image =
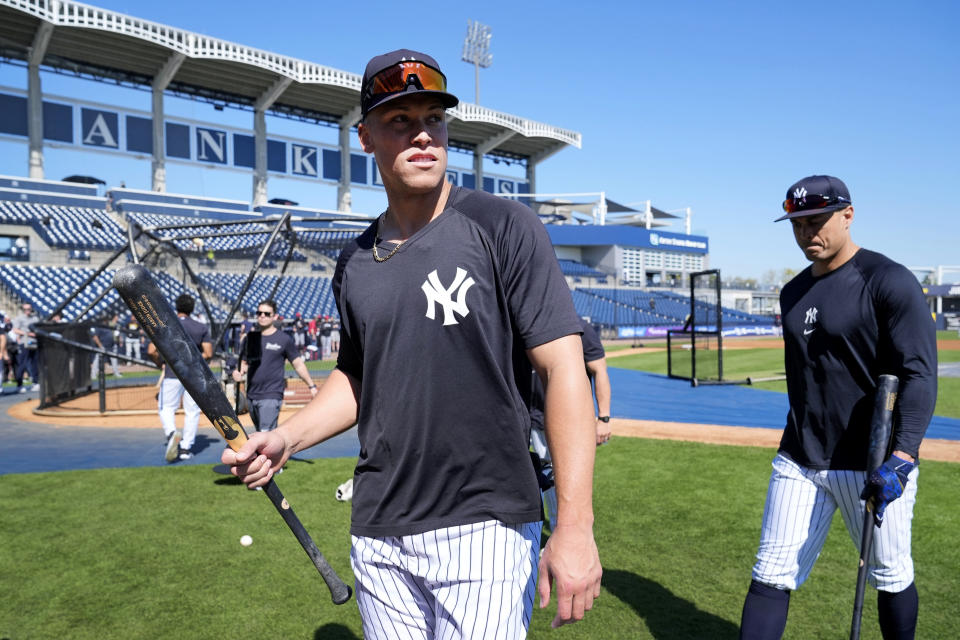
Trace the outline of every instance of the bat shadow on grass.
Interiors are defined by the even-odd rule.
[[[739,631],[738,626],[720,617],[698,608],[696,604],[675,595],[668,589],[656,582],[631,572],[604,568],[602,586],[613,595],[633,608],[644,621],[652,636],[657,639],[704,638],[719,640],[738,637]]]

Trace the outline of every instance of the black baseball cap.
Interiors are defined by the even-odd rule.
[[[361,109],[363,118],[373,109],[386,102],[413,93],[425,93],[438,95],[446,108],[455,107],[459,102],[457,97],[446,91],[446,78],[435,59],[428,55],[408,49],[400,49],[388,53],[376,56],[369,61],[364,72],[361,88]]]
[[[843,209],[852,205],[849,192],[843,181],[833,176],[821,175],[814,175],[803,178],[789,187],[786,194],[786,198],[782,206],[786,214],[775,220],[776,221],[814,215]]]

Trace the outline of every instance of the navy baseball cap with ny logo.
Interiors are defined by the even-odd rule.
[[[824,175],[814,175],[802,179],[790,186],[786,194],[786,198],[782,205],[783,209],[786,213],[775,221],[815,215],[844,209],[852,204],[849,192],[844,182],[835,177]]]

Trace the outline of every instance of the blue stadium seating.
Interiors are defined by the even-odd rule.
[[[115,250],[126,244],[126,233],[105,211],[86,207],[67,206],[15,201],[0,200],[0,223],[28,225],[51,247],[64,249]]]
[[[285,276],[273,298],[278,303],[278,312],[288,318],[299,312],[305,317],[314,317],[321,315],[338,316],[332,292],[331,281],[329,277],[299,276]],[[238,298],[247,276],[240,274],[214,273],[202,273],[197,275],[206,288],[219,292],[223,300],[231,303]],[[250,313],[254,313],[259,302],[271,296],[278,277],[277,275],[257,275],[253,280],[241,303],[240,310]]]
[[[673,292],[602,288],[577,288],[573,293],[578,314],[591,317],[593,322],[610,326],[626,324],[639,326],[648,325],[670,326],[683,324],[690,312],[689,297]],[[727,308],[722,308],[724,326],[770,326],[773,322],[772,318]],[[715,308],[702,302],[697,302],[697,319],[700,324],[716,324]]]
[[[607,274],[576,261],[568,259],[558,259],[562,273],[567,276],[576,277],[605,278]]]

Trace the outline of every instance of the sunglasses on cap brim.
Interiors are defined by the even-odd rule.
[[[850,200],[841,196],[828,196],[813,194],[809,194],[802,197],[796,198],[789,198],[784,201],[782,205],[784,211],[789,214],[795,213],[807,210],[814,210],[821,209],[835,205],[850,205]]]
[[[367,86],[366,93],[367,99],[380,95],[392,94],[405,91],[410,84],[414,84],[418,89],[422,90],[446,92],[446,78],[440,71],[429,66],[422,62],[410,61],[396,64],[382,70],[372,77]]]

